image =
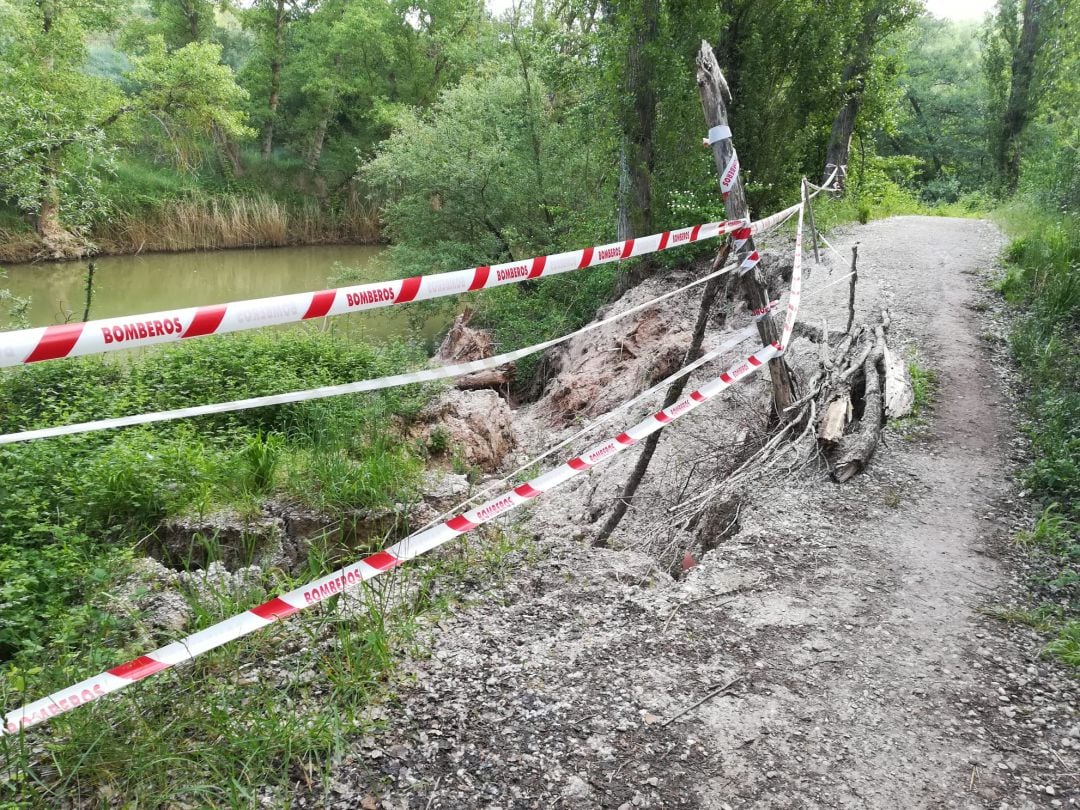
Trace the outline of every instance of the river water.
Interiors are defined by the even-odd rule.
[[[339,284],[332,279],[347,267],[357,274],[345,284],[361,283],[395,277],[392,270],[375,262],[384,249],[370,246],[336,245],[263,249],[97,257],[90,319],[113,317],[323,289]],[[82,320],[85,300],[86,261],[7,267],[7,279],[0,278],[0,284],[15,295],[32,299],[28,315],[31,327]],[[413,305],[332,317],[335,326],[374,342],[397,337],[417,337],[430,341],[449,325],[453,312],[446,308],[435,314],[425,309],[419,318]],[[0,314],[0,329],[10,328],[6,312]]]

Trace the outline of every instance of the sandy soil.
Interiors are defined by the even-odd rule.
[[[677,580],[649,549],[666,530],[663,510],[654,502],[634,507],[615,539],[622,550],[591,549],[587,541],[607,496],[618,489],[635,454],[593,472],[568,493],[536,504],[521,525],[535,536],[534,559],[518,559],[502,584],[477,589],[453,616],[432,629],[430,657],[411,661],[395,702],[380,709],[385,726],[345,755],[329,784],[297,797],[298,807],[450,808],[1031,807],[1080,805],[1080,721],[1077,683],[1040,656],[1040,638],[986,616],[986,608],[1008,602],[1018,590],[1023,566],[1010,540],[1025,509],[1011,479],[1024,448],[1015,435],[1007,373],[985,337],[984,280],[1003,243],[989,222],[905,216],[853,229],[833,241],[846,263],[850,243],[860,242],[860,311],[868,321],[884,305],[894,313],[893,343],[915,351],[942,379],[941,395],[922,434],[890,429],[867,473],[842,486],[830,483],[822,466],[813,464],[742,497],[730,536],[706,522],[693,533],[667,533],[665,543],[699,556],[701,564]],[[677,501],[684,486],[698,487],[689,466],[711,435],[736,429],[742,439],[761,427],[746,415],[764,396],[760,381],[673,429],[661,444],[648,493]],[[805,315],[841,328],[848,289],[845,282],[808,296]],[[846,270],[839,260],[813,270],[806,289],[817,290]],[[705,551],[694,541],[717,532]]]

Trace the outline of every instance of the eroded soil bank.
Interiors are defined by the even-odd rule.
[[[803,314],[811,323],[843,324],[847,283],[824,287],[845,271],[848,244],[860,242],[859,308],[867,321],[884,305],[892,309],[895,335],[940,376],[940,395],[925,430],[890,427],[867,473],[837,487],[819,464],[782,463],[741,494],[733,522],[705,517],[679,532],[667,510],[710,483],[707,473],[760,430],[764,383],[755,380],[665,433],[650,475],[609,550],[591,549],[588,540],[635,459],[629,452],[531,508],[517,528],[532,535],[540,561],[513,568],[504,584],[480,584],[455,614],[430,630],[431,656],[410,661],[393,703],[375,708],[383,729],[358,741],[325,785],[313,786],[294,800],[297,807],[434,808],[1036,807],[1080,805],[1080,722],[1077,683],[1040,655],[1042,639],[985,616],[984,608],[1009,603],[1025,572],[1011,538],[1025,510],[1011,477],[1024,452],[1013,424],[1008,376],[983,335],[990,326],[976,306],[1003,241],[994,226],[982,221],[903,217],[859,227],[834,241],[842,256],[812,270]],[[542,419],[543,401],[518,417],[525,444],[547,445],[561,433]],[[701,559],[687,576],[673,580],[665,555],[688,550]],[[814,360],[806,344],[790,353],[797,367]],[[628,425],[647,408],[614,422]]]

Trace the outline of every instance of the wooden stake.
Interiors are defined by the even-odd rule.
[[[702,41],[697,63],[696,76],[707,128],[727,126],[729,121],[725,97],[731,96],[712,49],[707,42]],[[782,421],[785,417],[786,409],[796,400],[794,383],[790,369],[782,357],[771,360],[768,365],[773,387],[775,412]],[[769,303],[769,296],[758,268],[742,275],[742,287],[748,307],[752,310],[764,309]],[[729,220],[750,216],[741,177],[738,177],[724,202]],[[735,151],[732,139],[726,138],[711,144],[718,174],[722,175]],[[779,342],[780,333],[770,314],[757,321],[758,330],[763,346]],[[740,262],[756,248],[751,238],[738,252]]]
[[[814,217],[813,206],[809,191],[806,178],[803,178],[803,184],[804,198],[806,201],[806,211],[808,215],[811,230],[813,250],[816,264],[820,264],[820,260],[817,233]]]
[[[848,320],[845,332],[850,333],[854,322],[855,312],[855,294],[857,279],[857,266],[858,244],[852,246],[852,270],[849,287],[849,291]]]

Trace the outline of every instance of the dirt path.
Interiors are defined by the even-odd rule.
[[[1003,243],[995,227],[981,221],[907,217],[872,223],[833,241],[846,258],[851,241],[861,242],[860,305],[868,311],[891,306],[897,334],[941,377],[942,392],[926,435],[913,440],[891,430],[868,472],[841,488],[815,468],[744,504],[738,532],[707,553],[688,577],[675,582],[642,553],[591,549],[567,532],[547,531],[567,519],[565,508],[539,506],[531,519],[540,559],[520,561],[505,584],[480,594],[432,635],[433,657],[416,662],[382,733],[362,741],[341,763],[330,786],[297,799],[297,805],[430,808],[633,807],[1028,807],[1080,805],[1080,721],[1075,684],[1038,656],[1040,640],[984,616],[979,609],[1005,600],[1016,578],[1008,539],[1013,531],[1012,434],[1007,396],[980,334],[985,327],[972,307]],[[807,317],[842,325],[846,283],[809,298]],[[830,281],[822,268],[806,284],[811,291]]]

